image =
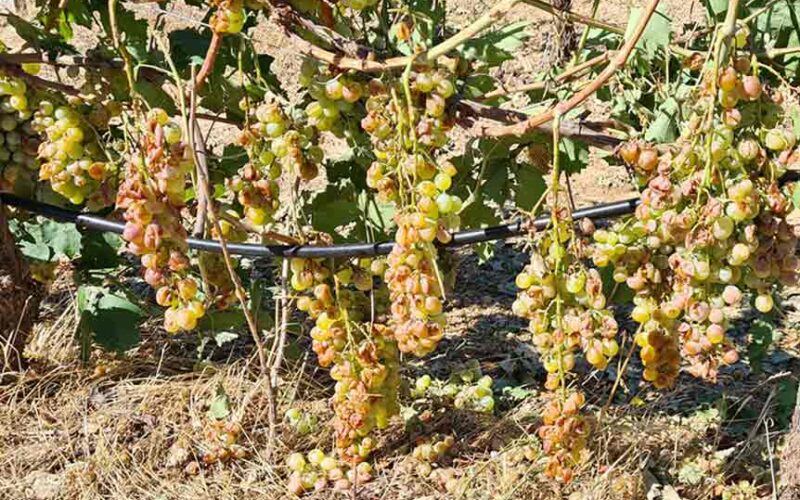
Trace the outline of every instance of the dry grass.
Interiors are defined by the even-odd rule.
[[[494,267],[476,268],[473,255],[464,254],[456,281],[456,295],[451,330],[438,355],[406,367],[407,376],[429,371],[442,379],[460,363],[475,356],[484,370],[496,379],[530,388],[528,398],[514,399],[498,395],[497,415],[477,414],[432,401],[414,402],[419,416],[405,423],[399,418],[379,436],[375,479],[359,489],[356,499],[595,499],[645,498],[648,492],[661,491],[661,498],[716,498],[725,486],[747,478],[762,496],[769,494],[772,474],[778,474],[780,431],[775,430],[779,384],[797,373],[797,353],[787,344],[768,374],[755,375],[743,368],[725,373],[716,386],[683,377],[673,391],[654,392],[637,384],[636,366],[600,423],[613,378],[581,369],[577,381],[588,394],[595,432],[585,461],[568,487],[542,478],[536,434],[542,402],[538,361],[516,332],[519,326],[502,318],[507,270],[520,258],[511,246],[503,248]],[[0,498],[129,499],[286,498],[284,458],[289,452],[331,447],[330,383],[306,354],[289,362],[282,374],[280,411],[296,406],[319,418],[320,429],[304,437],[281,425],[278,443],[267,443],[266,405],[262,388],[249,360],[250,349],[237,348],[229,362],[196,364],[192,358],[169,355],[172,344],[192,341],[166,338],[157,328],[146,328],[143,346],[118,359],[94,352],[90,368],[81,368],[72,339],[76,321],[69,281],[64,279],[45,305],[45,321],[38,326],[27,353],[33,355],[34,367],[0,387]],[[197,477],[184,474],[184,466],[202,451],[207,409],[221,386],[231,399],[232,419],[241,423],[247,459],[202,469]],[[410,452],[417,438],[437,434],[455,435],[456,445],[428,478],[419,477]],[[347,498],[352,494],[328,490],[308,498]],[[525,446],[537,451],[531,460],[520,457]],[[794,343],[794,329],[786,326],[784,339]],[[448,491],[445,486],[450,477],[458,480]],[[301,350],[308,346],[301,340],[292,346]],[[770,430],[769,446],[764,432]]]

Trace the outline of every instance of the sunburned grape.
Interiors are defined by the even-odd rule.
[[[254,121],[241,135],[239,141],[247,150],[249,161],[237,174],[226,182],[227,187],[242,208],[242,212],[247,221],[256,226],[263,226],[272,223],[280,205],[280,190],[278,181],[283,172],[287,172],[309,182],[318,175],[318,165],[322,160],[322,151],[315,143],[316,135],[312,128],[306,127],[298,127],[283,111],[277,103],[263,103],[250,112]]]
[[[422,356],[432,352],[444,334],[443,291],[434,242],[448,243],[452,237],[451,232],[459,226],[460,199],[448,193],[458,169],[449,161],[433,161],[436,150],[444,144],[446,131],[450,128],[450,119],[444,114],[446,101],[455,91],[449,75],[445,70],[420,71],[406,84],[389,87],[377,80],[370,83],[366,106],[367,114],[361,121],[361,128],[371,136],[376,159],[367,171],[367,186],[377,190],[379,199],[394,202],[398,207],[395,245],[389,257],[385,278],[391,294],[392,325],[400,350]]]
[[[689,361],[691,374],[715,380],[720,365],[733,364],[739,359],[733,344],[726,336],[732,312],[743,301],[743,290],[755,294],[753,305],[758,312],[769,313],[774,306],[772,294],[777,288],[797,283],[796,248],[798,228],[788,223],[789,200],[776,182],[789,165],[798,163],[800,155],[794,148],[796,139],[789,128],[753,119],[761,114],[753,112],[771,101],[755,74],[744,75],[736,68],[746,66],[739,62],[718,71],[718,95],[711,94],[714,70],[711,66],[704,76],[704,85],[698,90],[695,113],[677,142],[665,148],[654,171],[640,168],[639,162],[644,151],[655,151],[652,147],[633,142],[625,144],[618,150],[624,162],[634,167],[645,185],[635,216],[616,225],[612,230],[595,232],[594,263],[601,267],[613,265],[615,280],[626,283],[636,294],[632,318],[641,325],[636,337],[644,367],[644,379],[664,388],[673,384],[680,368],[680,352]]]
[[[156,301],[165,308],[164,327],[170,334],[183,330],[193,330],[197,325],[198,319],[205,315],[205,305],[198,297],[198,284],[189,273],[190,262],[188,256],[187,233],[183,226],[180,211],[184,204],[184,193],[187,177],[193,165],[187,144],[179,141],[171,143],[166,139],[165,131],[174,126],[162,109],[154,108],[139,131],[137,147],[130,152],[126,167],[126,175],[117,195],[117,207],[125,211],[123,216],[126,222],[123,234],[129,252],[140,257],[144,270],[144,280],[156,290]]]
[[[333,268],[327,260],[293,259],[290,264],[292,289],[302,294],[297,300],[297,307],[316,321],[311,331],[312,346],[322,367],[331,367],[331,376],[336,382],[333,404],[336,417],[334,422],[335,444],[341,458],[350,463],[364,461],[374,449],[374,440],[369,436],[373,429],[386,427],[389,418],[398,412],[397,391],[399,383],[398,351],[391,329],[370,320],[372,302],[369,296],[374,293],[375,302],[381,303],[380,290],[373,289],[373,276],[382,272],[384,267],[366,259],[342,263]]]

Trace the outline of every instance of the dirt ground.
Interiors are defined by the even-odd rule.
[[[594,432],[586,462],[567,487],[538,476],[534,462],[519,459],[519,451],[536,445],[544,372],[522,322],[510,312],[515,293],[514,277],[527,259],[517,242],[497,243],[495,258],[482,265],[471,250],[458,251],[455,287],[448,305],[447,335],[435,353],[421,360],[405,359],[403,374],[409,381],[425,373],[442,380],[470,360],[479,359],[481,370],[496,379],[496,411],[492,416],[461,410],[433,401],[413,405],[406,397],[404,411],[413,407],[420,416],[407,426],[399,419],[379,435],[375,479],[352,493],[327,490],[307,498],[412,499],[635,499],[768,498],[784,472],[781,462],[788,388],[800,371],[800,289],[786,290],[777,341],[758,372],[742,361],[724,371],[715,385],[683,375],[674,389],[659,392],[641,383],[641,367],[635,354],[615,396],[609,399],[619,366],[600,373],[578,365],[578,382],[588,397]],[[27,350],[34,367],[0,387],[0,499],[285,499],[285,458],[290,452],[332,448],[329,403],[333,385],[325,370],[318,368],[305,336],[292,337],[280,383],[279,415],[291,406],[317,418],[317,429],[303,436],[283,424],[276,443],[268,444],[265,393],[254,373],[248,342],[237,341],[218,348],[206,346],[204,362],[198,362],[195,337],[165,335],[154,322],[143,327],[144,343],[123,357],[93,352],[91,367],[81,367],[73,337],[77,324],[74,285],[67,270],[54,286]],[[221,385],[244,432],[239,441],[249,453],[245,459],[204,469],[198,476],[187,476],[182,468],[202,442],[208,408]],[[525,82],[548,66],[544,54],[552,36],[550,17],[523,6],[510,18],[531,20],[530,37],[520,55],[497,73],[509,85]],[[572,180],[578,206],[625,198],[634,192],[623,169],[597,160]],[[255,36],[258,48],[276,57],[272,68],[291,88],[300,65],[299,57],[276,27],[267,24]],[[418,439],[437,433],[455,436],[455,445],[426,478],[419,475],[409,452]],[[676,27],[702,19],[703,8],[699,1],[664,0]],[[465,23],[491,4],[458,0],[448,5],[450,19]],[[605,0],[598,14],[602,20],[619,23],[637,2]],[[166,30],[196,22],[199,10],[183,7],[168,11]],[[749,334],[753,315],[745,310],[732,337],[743,346]],[[592,2],[573,1],[572,9],[588,15]],[[145,16],[157,15],[155,3],[135,6]],[[458,478],[459,489],[447,491],[447,478]],[[0,33],[4,41],[14,40],[5,26]],[[630,345],[623,345],[621,362]]]

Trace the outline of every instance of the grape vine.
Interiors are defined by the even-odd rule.
[[[444,249],[458,229],[493,226],[510,213],[549,218],[525,225],[526,264],[516,273],[512,313],[522,319],[546,375],[537,442],[512,455],[556,482],[569,483],[592,454],[595,399],[581,384],[582,371],[618,366],[609,405],[620,383],[670,390],[685,372],[712,382],[744,356],[734,331],[742,309],[772,318],[780,308],[780,291],[798,283],[798,190],[784,175],[800,169],[800,120],[791,83],[774,62],[794,49],[763,46],[756,18],[776,3],[756,8],[730,1],[724,19],[680,45],[647,29],[660,0],[651,0],[625,28],[532,0],[502,0],[457,31],[440,2],[404,4],[392,1],[288,2],[229,0],[189,0],[205,14],[193,27],[161,36],[157,28],[113,0],[106,6],[47,5],[34,21],[14,20],[26,45],[18,52],[0,51],[0,191],[75,207],[124,221],[123,250],[136,258],[149,291],[135,298],[163,308],[163,330],[171,334],[194,332],[206,342],[223,330],[249,329],[267,388],[270,450],[279,441],[277,407],[290,400],[283,375],[285,345],[308,346],[332,380],[330,425],[290,407],[281,431],[306,436],[331,430],[330,446],[289,452],[281,460],[288,490],[293,496],[329,488],[348,490],[376,478],[371,460],[381,445],[381,432],[403,416],[408,423],[431,407],[478,413],[487,418],[505,410],[494,369],[472,358],[445,381],[420,372],[406,391],[407,361],[432,355],[448,332],[446,317],[451,289]],[[520,3],[606,33],[599,38],[587,30],[565,68],[553,68],[530,83],[508,88],[503,73],[526,41],[521,28],[502,19]],[[575,220],[570,176],[591,161],[587,144],[614,150],[607,160],[624,164],[641,196],[635,212],[598,227],[589,220]],[[225,417],[205,421],[196,457],[183,463],[185,474],[195,476],[250,457],[243,420]],[[228,243],[276,243],[341,249],[331,258],[305,259],[287,249],[280,279],[247,255],[233,256]],[[427,478],[459,450],[455,430],[413,438],[412,456],[418,475]],[[258,30],[267,22],[279,25],[299,57],[289,85],[275,76],[272,57],[259,52]],[[98,46],[87,52],[71,45],[72,25],[97,30]],[[388,257],[367,258],[346,243],[395,241]],[[591,97],[605,102],[602,121],[583,120],[577,109]],[[221,254],[189,251],[189,237],[218,241]],[[512,95],[524,93],[532,107],[511,111]],[[620,354],[623,345],[638,355],[633,372]],[[136,281],[120,271],[103,288]],[[95,274],[80,273],[81,285],[99,287]],[[276,301],[274,318],[263,306],[269,298]],[[656,83],[643,92],[644,76]],[[630,307],[616,299],[629,294]]]

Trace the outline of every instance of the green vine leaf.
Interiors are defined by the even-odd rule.
[[[112,233],[86,232],[81,236],[81,248],[82,246],[80,265],[80,270],[111,269],[116,268],[121,264],[121,260],[118,254],[119,249],[122,247],[123,241],[121,237]]]
[[[521,21],[506,25],[497,30],[489,32],[462,45],[458,50],[462,56],[470,60],[477,60],[483,62],[488,67],[493,67],[513,58],[515,51],[521,47],[529,36],[525,29],[531,24],[527,21]]]
[[[800,209],[800,184],[794,184],[793,190],[792,193],[792,200],[794,205],[796,209]]]
[[[515,201],[516,206],[526,211],[531,211],[539,201],[546,190],[546,183],[541,172],[528,164],[521,164],[515,173],[516,181],[514,185]]]
[[[73,54],[77,52],[71,45],[67,43],[61,35],[55,35],[47,33],[40,27],[12,13],[8,13],[4,15],[7,21],[14,29],[17,34],[26,42],[34,48],[41,51],[58,54],[65,53]]]
[[[650,125],[645,133],[645,140],[658,143],[667,143],[675,140],[678,136],[678,120],[679,104],[675,99],[670,97],[659,106],[656,118]]]
[[[93,286],[83,286],[78,289],[77,301],[80,317],[79,330],[91,336],[96,343],[105,349],[117,352],[123,352],[137,345],[140,340],[139,323],[146,317],[143,310],[123,295],[112,291],[105,287]]]
[[[749,362],[753,370],[757,372],[761,371],[762,363],[767,356],[776,334],[776,330],[771,322],[760,319],[755,319],[751,325],[749,331],[750,341],[747,348],[747,353]]]
[[[323,192],[316,194],[311,201],[309,208],[312,223],[315,228],[321,231],[336,235],[341,233],[338,229],[342,226],[355,222],[360,218],[362,214],[357,201],[357,195],[352,185],[344,186],[330,183]],[[344,238],[348,241],[353,238]]]
[[[659,5],[650,20],[636,47],[643,50],[647,55],[649,59],[653,58],[658,52],[662,52],[671,43],[671,19],[666,13],[666,7]],[[625,39],[629,38],[638,24],[643,11],[641,7],[632,8],[628,18],[628,22],[625,35]]]
[[[12,221],[10,227],[15,236],[20,251],[28,258],[42,261],[53,262],[63,259],[74,259],[81,256],[82,244],[82,236],[73,223],[61,223],[42,217],[38,217],[30,221]]]
[[[777,404],[776,413],[778,428],[785,429],[790,426],[796,408],[800,406],[798,402],[798,383],[797,379],[784,379],[779,382],[776,397]]]
[[[567,138],[562,138],[559,145],[561,167],[565,172],[572,173],[577,173],[584,169],[589,164],[590,158],[590,152],[587,145]]]

